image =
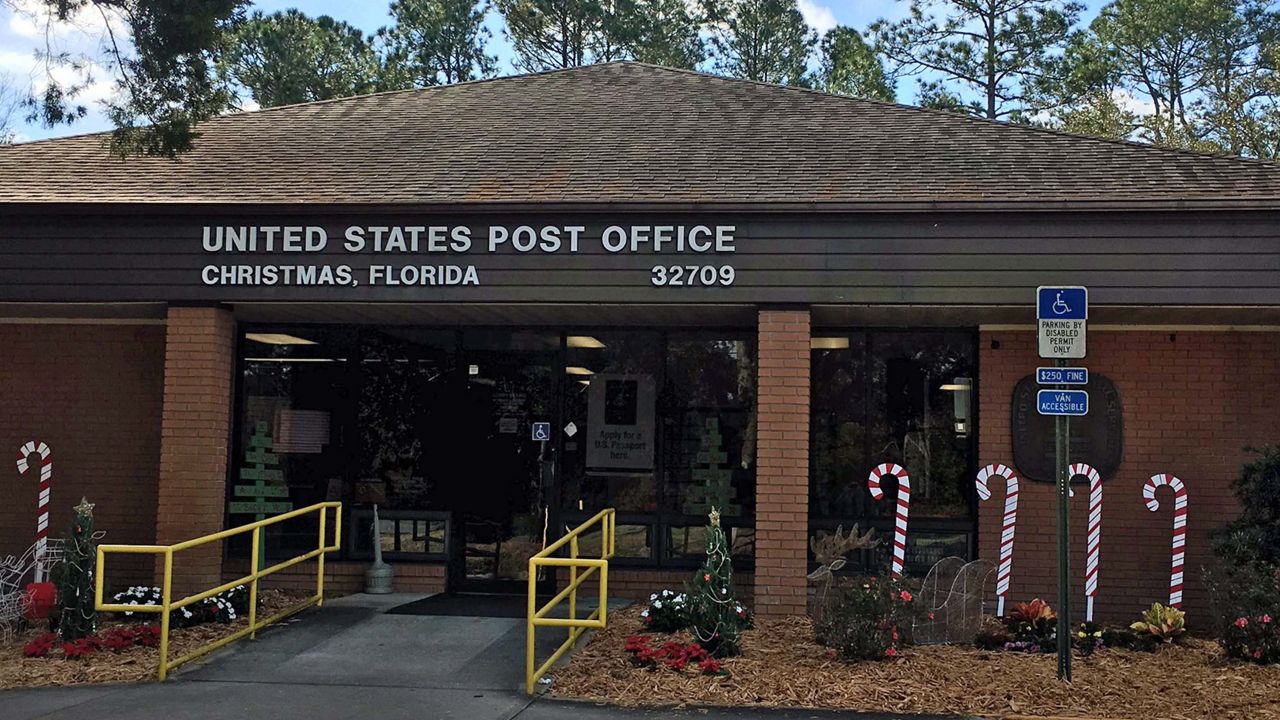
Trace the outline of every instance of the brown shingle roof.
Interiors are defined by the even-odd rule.
[[[101,133],[0,148],[0,203],[293,203],[410,204],[515,203],[829,206],[833,207],[1000,206],[1220,204],[1280,206],[1280,165],[1093,139],[911,108],[633,63],[619,63],[428,89],[394,92],[229,115],[205,123],[194,150],[179,159],[115,159],[107,153]]]

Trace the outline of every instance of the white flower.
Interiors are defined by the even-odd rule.
[[[641,616],[642,617],[646,618],[649,616],[649,612],[646,608],[646,610],[642,611]]]
[[[651,594],[650,599],[650,601],[653,601],[657,599],[658,595],[655,593],[656,594]]]
[[[661,601],[655,601],[652,606],[656,609],[661,609],[662,605]]]

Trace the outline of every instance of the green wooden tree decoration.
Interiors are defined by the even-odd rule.
[[[702,514],[718,507],[731,517],[741,514],[740,506],[732,502],[734,491],[732,484],[732,470],[727,468],[728,456],[723,447],[723,439],[717,418],[711,417],[704,420],[701,434],[697,437],[698,448],[695,454],[691,476],[693,483],[686,488],[684,510],[686,514]]]
[[[94,578],[96,559],[96,547],[93,539],[94,531],[93,505],[82,498],[81,503],[74,508],[76,515],[66,534],[65,545],[65,560],[56,568],[55,579],[58,602],[58,630],[63,641],[72,641],[91,635],[96,631],[97,621],[94,598]]]
[[[699,644],[714,656],[723,657],[740,654],[740,635],[749,622],[746,610],[736,599],[732,587],[732,566],[730,550],[724,531],[720,526],[720,514],[714,507],[709,514],[710,523],[707,527],[706,556],[704,563],[685,588],[690,610],[690,630]]]

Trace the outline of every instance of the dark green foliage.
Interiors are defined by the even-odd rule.
[[[850,661],[883,659],[896,656],[899,649],[907,645],[914,612],[914,597],[899,582],[877,578],[851,579],[840,580],[829,592],[820,618],[815,625],[816,642],[834,650],[840,659]]]
[[[1258,457],[1243,467],[1239,476],[1232,481],[1232,488],[1243,511],[1238,518],[1214,533],[1212,541],[1214,552],[1228,564],[1239,566],[1243,565],[1272,570],[1280,566],[1280,445],[1252,450]]]
[[[711,34],[710,39],[715,70],[725,75],[751,80],[790,85],[808,85],[808,58],[817,41],[817,35],[804,20],[795,0],[707,0],[704,5]]]
[[[516,68],[531,72],[577,67],[590,63],[592,45],[597,43],[603,19],[600,4],[594,0],[494,0],[494,6],[506,22],[505,31],[514,49]]]
[[[293,9],[268,15],[256,12],[226,37],[226,50],[219,62],[219,71],[231,81],[246,89],[253,100],[263,107],[268,107],[364,94],[378,89],[381,64],[378,55],[360,30],[327,16],[313,18]]]
[[[1218,562],[1204,574],[1210,592],[1214,631],[1229,653],[1241,645],[1239,628],[1233,627],[1238,619],[1267,615],[1280,616],[1280,446],[1252,450],[1257,458],[1244,466],[1232,486],[1242,511],[1238,518],[1213,533],[1211,542]]]
[[[94,530],[93,505],[83,501],[75,509],[75,518],[65,535],[65,560],[54,568],[53,577],[57,592],[57,625],[59,634],[65,643],[92,636],[96,632],[97,620],[94,598],[94,577],[96,561],[96,545],[93,539]]]
[[[732,587],[732,562],[725,534],[719,523],[719,513],[713,509],[706,539],[707,555],[703,565],[686,585],[685,594],[687,601],[690,631],[698,643],[715,657],[724,657],[740,654],[740,634],[749,625],[749,616],[746,610],[735,598]]]
[[[1062,71],[1059,58],[1083,5],[1069,0],[912,0],[907,17],[899,21],[877,20],[870,29],[878,50],[892,63],[894,75],[929,76],[920,81],[921,105],[952,109],[961,95],[969,92],[977,98],[962,103],[973,114],[991,119],[1023,119],[1053,103],[1042,100],[1041,87],[1053,85],[1052,79]]]
[[[827,92],[890,102],[895,100],[895,92],[875,50],[865,42],[859,32],[851,28],[840,26],[827,32],[820,44],[821,68],[818,78],[818,88]]]
[[[389,6],[394,24],[378,32],[387,45],[387,65],[396,85],[424,87],[470,81],[494,76],[497,66],[497,57],[485,51],[492,34],[484,25],[486,5],[470,0],[397,0]]]

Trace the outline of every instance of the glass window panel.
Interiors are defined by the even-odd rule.
[[[615,528],[615,558],[651,559],[652,555],[653,530],[651,526],[635,524],[619,524]],[[597,530],[579,537],[579,557],[599,557],[601,553],[601,532]]]
[[[662,369],[662,335],[650,331],[593,331],[581,330],[568,333],[565,342],[564,408],[561,429],[573,424],[573,433],[564,432],[561,465],[561,507],[570,511],[592,512],[611,506],[622,512],[654,512],[657,508],[656,458],[657,386]]]
[[[443,412],[458,405],[460,386],[454,362],[455,332],[433,331],[410,327],[367,328],[360,333],[358,351],[360,392],[356,395],[357,443],[355,501],[364,504],[378,503],[384,509],[422,510],[445,507],[441,499],[445,486],[456,481],[455,464],[448,461],[451,449],[458,447],[456,412]]]
[[[866,387],[867,376],[865,363],[866,343],[864,334],[815,333],[815,348],[811,354],[812,364],[811,421],[810,429],[811,477],[810,513],[818,517],[856,520],[861,514],[866,492],[866,473],[859,470],[867,466]]]
[[[342,499],[346,449],[345,436],[351,424],[349,414],[351,336],[340,328],[310,328],[278,328],[267,332],[246,332],[242,339],[243,368],[237,456],[233,459],[228,490],[228,512],[233,526],[323,501]],[[314,548],[317,518],[274,526],[265,532],[267,558],[287,557]],[[246,557],[250,548],[246,536],[229,543],[230,553]]]
[[[969,428],[957,433],[956,392],[969,393],[973,374],[973,338],[969,332],[904,331],[872,333],[869,351],[870,395],[869,411],[874,413],[868,426],[871,452],[864,475],[877,462],[896,462],[908,470],[912,486],[911,511],[913,516],[966,518],[970,516],[973,460]],[[891,516],[895,494],[886,487],[884,500],[871,502],[877,516]]]
[[[756,350],[753,336],[672,334],[668,342],[666,381],[662,395],[663,452],[665,473],[664,506],[667,511],[690,515],[703,515],[716,506],[726,518],[750,516],[754,511],[755,477],[755,420]]]
[[[675,559],[690,559],[703,560],[706,554],[707,525],[672,525],[667,528],[667,539],[668,557]],[[755,537],[754,528],[727,526],[725,532],[731,543],[733,560],[740,560],[754,557]]]

